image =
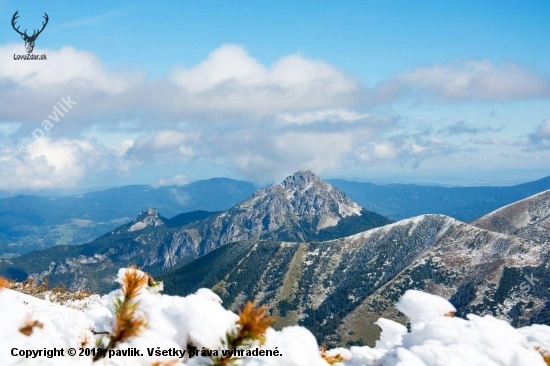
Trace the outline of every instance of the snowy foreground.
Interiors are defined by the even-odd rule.
[[[268,326],[271,321],[261,309],[250,307],[237,315],[222,306],[219,297],[206,288],[186,297],[169,296],[158,293],[159,286],[143,273],[134,269],[120,269],[118,279],[122,288],[101,298],[97,295],[60,305],[0,287],[0,365],[26,364],[31,365],[279,365],[311,366],[316,365],[515,365],[542,366],[550,364],[550,326],[538,325],[515,329],[504,321],[488,316],[469,315],[468,320],[452,317],[455,308],[443,298],[413,290],[408,290],[395,307],[411,319],[411,332],[398,323],[382,318],[376,323],[382,328],[381,338],[374,348],[364,347],[338,348],[321,352],[313,335],[303,327],[295,326],[276,331]],[[74,350],[76,355],[68,356]]]

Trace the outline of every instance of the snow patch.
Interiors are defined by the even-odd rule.
[[[317,228],[317,230],[321,230],[325,228],[332,227],[336,226],[338,224],[339,220],[339,218],[330,216],[322,216],[319,221]]]
[[[338,203],[339,214],[343,217],[346,217],[355,215],[356,216],[360,216],[362,208],[359,205],[352,201],[351,200],[348,204],[339,202]]]

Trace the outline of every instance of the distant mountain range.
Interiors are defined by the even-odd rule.
[[[379,185],[341,180],[327,180],[330,184],[339,189],[363,207],[386,216],[394,220],[400,220],[424,214],[443,214],[465,222],[469,222],[499,208],[543,191],[550,189],[550,176],[539,180],[514,186],[500,187],[452,187],[424,186],[409,184],[399,184]]]
[[[174,186],[154,188],[146,185],[128,186],[66,197],[19,196],[0,199],[0,257],[9,257],[35,250],[63,244],[71,245],[89,242],[98,237],[129,221],[147,207],[154,207],[165,217],[171,217],[181,213],[199,210],[208,211],[219,211],[226,210],[249,197],[257,190],[252,183],[224,178],[216,178],[207,180],[197,181],[181,187]],[[476,219],[498,208],[550,188],[550,177],[536,181],[509,187],[464,187],[450,188],[401,184],[379,185],[339,180],[327,180],[330,184],[343,192],[362,207],[395,220],[399,220],[425,214],[444,214],[466,222]]]
[[[390,219],[364,209],[352,201],[344,194],[309,171],[295,173],[280,184],[274,184],[265,189],[258,190],[250,197],[230,209],[220,213],[195,212],[178,216],[169,220],[162,217],[156,209],[150,208],[144,211],[134,220],[87,244],[70,246],[60,245],[40,251],[34,251],[21,256],[0,261],[0,272],[17,279],[25,279],[29,274],[40,279],[47,277],[51,284],[63,283],[72,288],[88,288],[94,291],[108,291],[113,285],[113,278],[120,267],[135,264],[154,274],[191,261],[219,247],[232,242],[246,240],[260,240],[309,241],[334,239],[392,223]]]
[[[249,197],[256,189],[251,183],[223,178],[217,178],[193,182],[185,186],[175,186],[154,188],[146,185],[128,186],[68,197],[54,197],[22,196],[0,199],[0,257],[21,254],[34,250],[65,244],[69,245],[89,242],[121,225],[130,221],[147,207],[155,207],[168,217],[195,210],[214,211],[225,210]]]

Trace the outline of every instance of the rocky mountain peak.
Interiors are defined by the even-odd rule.
[[[40,276],[63,280],[68,271],[76,275],[69,284],[71,288],[113,286],[103,280],[115,275],[119,267],[134,264],[155,273],[193,260],[229,243],[242,241],[277,240],[288,242],[306,242],[331,240],[352,235],[391,223],[391,219],[363,209],[340,191],[309,172],[298,172],[283,183],[259,190],[246,200],[223,212],[204,215],[189,214],[202,217],[174,226],[174,222],[181,222],[179,215],[170,220],[163,217],[153,208],[142,211],[136,219],[114,230],[107,236],[103,236],[84,246],[69,246],[70,252],[57,252],[51,255],[51,260],[43,263],[55,262],[53,266],[32,267],[36,277]],[[0,272],[4,268],[0,262]],[[88,265],[101,262],[101,265]]]
[[[303,240],[307,237],[314,237],[323,229],[337,226],[342,219],[349,217],[360,217],[363,213],[361,206],[349,199],[344,193],[333,187],[310,171],[299,171],[288,177],[281,184],[273,184],[267,188],[257,191],[252,197],[236,206],[235,211],[229,210],[231,219],[228,223],[232,230],[226,230],[224,241],[228,242],[244,239],[248,239],[251,232],[258,236],[263,237],[271,233],[285,231],[295,240]],[[238,225],[239,229],[234,229]]]
[[[310,171],[300,171],[288,177],[280,185],[283,189],[283,195],[288,201],[290,205],[298,216],[306,216],[313,215],[320,216],[320,223],[319,228],[327,227],[336,225],[339,219],[349,216],[354,216],[361,215],[362,207],[350,199],[342,192],[327,183]]]
[[[324,183],[318,176],[311,172],[312,171],[306,170],[308,171],[299,171],[288,177],[280,185],[285,189],[305,189],[309,186],[316,184]]]
[[[149,208],[144,210],[139,214],[137,218],[132,221],[132,224],[128,231],[134,231],[141,230],[149,226],[158,227],[156,226],[164,225],[164,222],[161,217],[157,209],[153,208]]]
[[[255,215],[265,216],[271,214],[270,216],[284,216],[316,221],[317,231],[325,227],[335,226],[341,218],[361,215],[361,206],[351,200],[343,193],[326,182],[310,171],[299,171],[288,177],[280,184],[273,184],[266,189],[259,190],[250,198],[236,206],[249,212],[255,211]]]

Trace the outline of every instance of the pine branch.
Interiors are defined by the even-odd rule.
[[[139,302],[134,299],[147,287],[148,281],[148,277],[145,273],[134,268],[126,268],[120,284],[122,293],[122,298],[116,298],[114,303],[115,317],[113,326],[106,349],[113,349],[118,343],[123,342],[130,338],[138,335],[147,325],[145,317],[137,313]],[[99,354],[94,357],[94,361],[98,360],[103,356]]]
[[[214,365],[219,366],[226,366],[231,364],[239,359],[238,357],[233,357],[233,350],[245,348],[249,348],[254,341],[259,341],[262,345],[265,341],[265,332],[271,325],[276,320],[268,315],[266,305],[256,307],[253,302],[249,301],[245,305],[243,309],[238,311],[239,320],[236,322],[237,328],[236,333],[231,334],[227,334],[225,343],[227,344],[229,353],[225,357],[214,359]]]

